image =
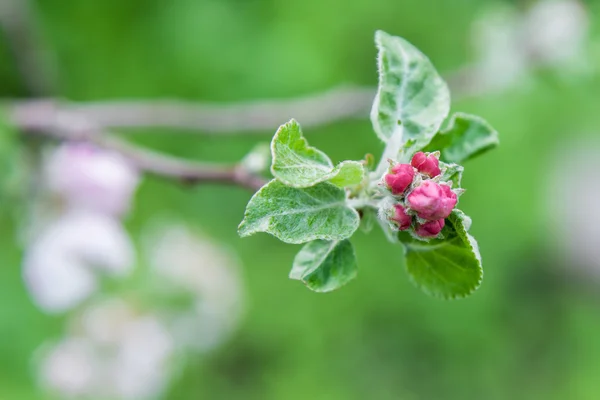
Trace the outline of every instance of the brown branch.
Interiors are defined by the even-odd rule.
[[[108,134],[99,126],[85,118],[72,113],[61,113],[52,102],[42,101],[33,101],[14,104],[10,109],[9,114],[12,118],[14,124],[22,131],[28,133],[66,141],[86,141],[103,148],[117,152],[123,155],[139,170],[159,176],[169,178],[173,178],[185,183],[196,184],[215,183],[241,186],[255,191],[265,184],[266,180],[246,170],[240,165],[224,165],[194,162],[163,154],[136,146]]]

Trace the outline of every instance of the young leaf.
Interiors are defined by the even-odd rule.
[[[321,182],[330,181],[336,185],[342,187],[360,183],[364,175],[364,169],[361,163],[353,161],[345,161],[334,167],[332,162],[326,154],[316,148],[309,146],[307,141],[302,135],[300,125],[293,119],[280,127],[271,142],[272,162],[271,170],[274,177],[289,186],[300,188],[309,187]]]
[[[355,232],[359,225],[359,216],[356,210],[346,205],[346,195],[344,190],[333,185],[325,182],[303,189],[290,187],[277,180],[273,180],[264,186],[252,197],[247,206],[245,216],[238,229],[238,233],[243,237],[259,232],[266,232],[287,243],[299,244],[318,239],[331,240],[340,240],[348,238]]]
[[[364,168],[362,163],[355,161],[343,161],[335,167],[327,179],[331,183],[340,187],[344,187],[354,185],[361,183],[364,177]]]
[[[293,267],[290,273],[290,278],[302,281],[309,289],[318,292],[328,292],[340,288],[357,276],[357,262],[354,249],[350,241],[346,239],[341,241],[330,241],[318,240],[307,243],[300,251],[294,259]]]
[[[379,87],[371,113],[371,118],[374,129],[382,141],[387,142],[395,135],[402,135],[398,142],[415,139],[418,144],[426,144],[437,131],[448,114],[450,105],[449,89],[428,58],[412,45],[401,38],[392,36],[382,31],[376,31],[375,40],[378,50]]]
[[[451,186],[455,189],[461,187],[461,182],[464,169],[463,167],[457,164],[448,164],[441,161],[439,163],[442,173],[440,180],[444,182],[450,181],[454,184]]]
[[[494,148],[499,144],[498,133],[483,119],[479,117],[462,113],[457,113],[453,115],[448,128],[436,134],[431,141],[425,148],[424,151],[441,151],[441,160],[452,163],[461,163],[484,153]]]
[[[470,225],[470,220],[460,210],[455,210],[446,220],[446,226],[443,231],[445,238],[425,242],[414,239],[406,234],[402,233],[401,239],[405,246],[406,267],[410,277],[414,284],[430,295],[447,299],[451,299],[465,297],[477,289],[481,284],[483,273],[480,256],[477,243],[473,237],[467,233],[465,225]]]
[[[271,143],[272,161],[271,169],[274,176],[279,180],[287,185],[298,185],[311,186],[312,183],[316,183],[322,181],[322,177],[330,172],[333,168],[333,164],[329,157],[321,151],[313,147],[309,146],[307,141],[302,135],[300,125],[293,119],[287,123],[280,126],[273,138]]]

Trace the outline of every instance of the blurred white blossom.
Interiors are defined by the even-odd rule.
[[[139,181],[138,173],[125,158],[116,153],[101,149],[85,143],[66,143],[55,149],[47,159],[44,168],[46,174],[45,181],[49,189],[64,200],[68,206],[114,215],[121,215],[129,209],[131,200]]]
[[[94,383],[95,378],[97,374],[93,344],[89,340],[78,338],[67,338],[54,346],[48,353],[43,361],[40,365],[40,377],[43,385],[54,389],[60,392],[63,397],[68,398],[76,398],[86,396],[89,392]]]
[[[477,58],[474,78],[477,82],[478,90],[500,90],[511,86],[522,80],[534,67],[547,66],[559,69],[569,67],[571,72],[576,71],[570,67],[580,68],[586,64],[585,48],[590,35],[588,13],[578,0],[540,0],[525,12],[521,12],[511,6],[495,7],[485,12],[473,25],[472,32],[473,44]]]
[[[148,239],[148,257],[151,262],[151,271],[161,295],[170,290],[175,297],[187,292],[191,299],[188,305],[180,305],[173,310],[160,303],[144,302],[143,310],[134,307],[133,303],[116,298],[99,301],[90,305],[72,319],[66,336],[58,343],[44,346],[38,363],[40,379],[46,388],[64,398],[139,400],[159,398],[172,380],[178,356],[193,351],[205,352],[223,343],[239,323],[242,305],[242,286],[239,275],[239,265],[233,253],[203,237],[192,233],[182,225],[167,225],[152,232]]]
[[[523,39],[526,50],[536,62],[544,64],[560,64],[578,59],[583,56],[585,43],[589,35],[589,18],[582,4],[575,0],[546,0],[537,2],[524,17]]]
[[[43,170],[40,191],[31,206],[30,220],[25,230],[25,254],[23,264],[23,275],[28,288],[39,307],[48,312],[64,312],[78,305],[97,290],[97,275],[104,274],[119,277],[127,275],[135,263],[134,247],[119,218],[129,208],[133,194],[139,182],[138,172],[120,155],[83,143],[65,143],[47,153],[42,166]],[[61,207],[56,207],[51,200],[59,198]]]
[[[93,293],[96,288],[96,276],[98,272],[116,276],[123,276],[129,273],[135,262],[134,249],[131,240],[118,221],[109,216],[82,210],[71,210],[50,223],[29,243],[25,253],[23,264],[23,273],[26,284],[35,302],[43,309],[49,312],[62,312],[74,307]]]
[[[198,350],[207,350],[221,344],[236,326],[239,320],[243,303],[243,291],[239,273],[239,264],[232,251],[225,249],[204,237],[192,233],[185,227],[178,224],[159,229],[149,242],[149,255],[154,271],[177,290],[183,290],[191,293],[194,299],[189,310],[183,310],[171,316],[173,331],[179,345],[194,348]]]
[[[40,380],[45,387],[65,398],[140,400],[158,398],[166,388],[172,375],[173,339],[165,325],[156,314],[137,312],[131,305],[119,299],[109,299],[87,309],[81,315],[72,325],[69,334],[58,343],[46,346],[42,351],[39,367]]]
[[[579,272],[600,278],[600,206],[600,180],[591,177],[590,173],[600,170],[600,142],[585,142],[574,145],[561,146],[556,155],[552,159],[551,166],[548,170],[548,178],[546,198],[548,202],[547,213],[553,235],[551,239],[555,241],[556,247],[564,253],[569,268],[577,267],[582,268]]]
[[[527,69],[527,59],[520,43],[521,25],[521,16],[513,9],[507,7],[494,10],[483,15],[475,22],[472,29],[473,44],[478,60],[475,79],[486,88],[497,89],[509,86],[524,76]]]

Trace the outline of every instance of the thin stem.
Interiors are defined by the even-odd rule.
[[[266,180],[248,171],[242,165],[221,165],[195,162],[182,159],[139,147],[108,134],[99,127],[90,121],[74,114],[65,114],[57,113],[50,103],[42,101],[16,104],[11,108],[10,113],[14,123],[22,132],[67,141],[86,141],[99,147],[114,151],[123,155],[139,170],[168,178],[173,178],[185,183],[194,184],[216,183],[241,186],[255,191],[265,184]]]

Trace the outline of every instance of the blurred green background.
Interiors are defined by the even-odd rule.
[[[265,234],[241,240],[235,231],[251,193],[241,189],[213,186],[185,187],[148,176],[137,193],[134,208],[126,223],[136,242],[154,215],[175,215],[236,250],[243,263],[247,303],[243,323],[230,341],[207,356],[191,358],[164,398],[173,399],[600,399],[600,300],[596,283],[571,275],[569,263],[555,251],[545,212],[547,173],[563,142],[579,137],[594,138],[600,131],[600,31],[600,2],[586,2],[592,26],[589,47],[593,72],[566,78],[554,70],[542,68],[531,75],[525,85],[454,102],[453,109],[483,116],[500,132],[501,146],[495,151],[466,165],[463,186],[469,189],[461,199],[461,208],[473,218],[472,234],[479,240],[485,271],[484,285],[473,296],[453,302],[430,298],[411,285],[404,270],[401,249],[388,243],[380,231],[354,237],[360,267],[359,278],[340,291],[325,295],[313,293],[286,277],[299,246],[286,245]],[[471,45],[471,25],[486,8],[503,2],[475,0],[372,0],[368,1],[216,0],[42,0],[31,3],[37,35],[43,42],[54,83],[53,95],[79,101],[131,98],[169,98],[221,102],[270,98],[293,98],[345,84],[376,85],[374,33],[377,28],[405,37],[426,53],[443,74],[475,61]],[[50,399],[37,387],[31,355],[45,339],[61,335],[64,319],[43,314],[32,303],[22,282],[15,220],[4,214],[1,219],[0,268],[0,399]],[[258,142],[269,140],[275,128],[260,135],[228,136],[176,135],[139,132],[127,137],[156,149],[197,160],[237,162]],[[329,153],[335,160],[360,159],[368,152],[378,154],[382,148],[366,119],[342,122],[304,131],[311,144]],[[0,97],[25,97],[26,92],[3,38],[0,42]],[[528,2],[511,2],[521,8]]]

